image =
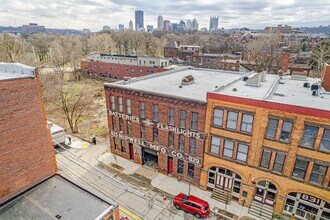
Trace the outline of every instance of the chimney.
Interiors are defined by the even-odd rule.
[[[238,61],[237,59],[235,67],[235,71],[239,71],[240,63],[239,59]]]
[[[285,49],[282,59],[282,63],[281,61],[282,67],[282,72],[286,72],[288,69],[289,64],[290,60],[290,51],[291,53],[290,49]]]
[[[325,63],[321,77],[322,81],[322,85],[324,89],[328,92],[330,92],[330,65],[326,63]]]

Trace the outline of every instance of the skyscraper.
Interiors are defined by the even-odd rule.
[[[119,24],[118,27],[119,30],[124,30],[124,25],[123,24]]]
[[[135,12],[135,30],[138,31],[139,29],[143,29],[144,27],[144,12],[140,10],[136,11]]]
[[[198,30],[198,23],[195,17],[192,22],[192,29],[194,30]]]
[[[179,29],[181,30],[185,30],[186,28],[186,24],[182,19],[179,23],[178,28]]]
[[[219,16],[210,16],[210,26],[209,30],[212,31],[217,30],[218,28],[218,24]]]
[[[192,24],[191,20],[187,20],[186,25],[187,29],[190,30],[192,29]]]
[[[129,22],[129,30],[133,30],[133,23],[131,19]]]
[[[168,20],[164,20],[163,24],[164,22],[164,27],[162,28],[166,31],[170,31],[172,28],[171,22]]]
[[[163,25],[163,16],[161,15],[159,15],[157,19],[157,26],[158,30],[163,30],[164,26]]]

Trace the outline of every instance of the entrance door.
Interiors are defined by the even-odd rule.
[[[134,151],[133,144],[131,143],[129,143],[129,149],[130,159],[133,160],[134,160]]]
[[[268,205],[273,206],[274,204],[276,193],[276,187],[271,183],[267,181],[260,181],[257,185],[255,196],[254,195],[254,200],[255,200],[263,204],[267,204]]]
[[[218,174],[216,178],[216,182],[215,186],[218,188],[228,191],[230,191],[231,193],[233,182],[233,178],[224,176]]]
[[[172,157],[168,157],[168,174],[172,174],[173,172],[173,158]]]

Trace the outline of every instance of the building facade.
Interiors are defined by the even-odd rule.
[[[173,40],[167,43],[164,48],[164,57],[171,58],[178,58],[184,61],[188,61],[188,57],[195,57],[201,54],[201,47],[193,45],[181,45],[175,41]]]
[[[307,84],[316,86],[317,80],[306,78],[305,82],[288,77],[278,78],[272,75],[265,80],[257,82],[255,75],[248,79],[236,82],[216,93],[208,93],[208,101],[206,117],[206,135],[204,160],[201,178],[201,188],[212,190],[214,196],[219,198],[226,202],[232,199],[242,204],[250,207],[250,214],[255,215],[263,219],[271,219],[274,213],[281,214],[283,219],[288,219],[293,215],[298,219],[330,219],[330,156],[330,112],[329,97],[321,97],[314,94],[324,90],[318,86],[314,91]]]
[[[170,60],[162,57],[146,56],[117,55],[113,54],[90,54],[86,60],[81,62],[81,67],[84,71],[85,74],[95,77],[108,78],[122,79],[125,77],[138,77],[155,73],[162,72],[170,68],[171,62]]]
[[[157,29],[159,30],[163,30],[164,25],[162,24],[164,24],[163,21],[163,16],[161,15],[159,15],[157,19]]]
[[[137,31],[141,29],[144,29],[144,12],[140,10],[136,11],[135,12],[135,30]]]
[[[218,26],[219,16],[211,16],[210,19],[210,24],[209,31],[214,31],[218,29]]]

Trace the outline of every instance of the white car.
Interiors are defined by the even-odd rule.
[[[58,144],[59,143],[65,143],[65,142],[67,135],[64,128],[61,127],[57,125],[50,121],[47,121],[47,125],[51,132],[52,137],[54,144],[54,146]]]

